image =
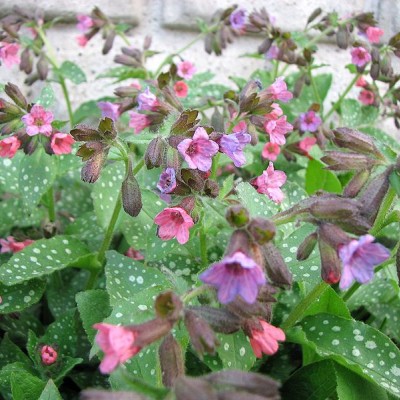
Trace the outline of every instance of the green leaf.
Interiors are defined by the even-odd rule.
[[[376,139],[375,143],[380,151],[387,157],[391,160],[395,161],[400,150],[400,145],[398,141],[393,137],[389,135],[385,132],[377,128],[373,127],[364,127],[360,129],[360,130]]]
[[[342,188],[341,183],[334,173],[328,170],[324,169],[324,165],[319,161],[314,159],[310,159],[306,171],[306,175],[305,188],[308,194],[310,195],[314,194],[317,190],[322,190],[333,193],[342,193]]]
[[[59,392],[57,387],[52,379],[50,379],[47,383],[43,391],[38,399],[39,400],[62,400],[62,398],[60,392]]]
[[[61,66],[59,70],[59,71],[64,77],[64,78],[68,79],[74,83],[79,84],[87,81],[85,73],[82,70],[78,65],[70,61],[64,61]]]
[[[42,197],[52,186],[57,175],[57,167],[58,165],[56,157],[46,154],[43,148],[39,148],[31,156],[26,156],[21,160],[19,178],[19,186],[21,195],[24,203],[27,208],[31,209],[37,205]]]
[[[15,362],[19,362],[29,366],[31,365],[31,361],[21,349],[9,339],[9,335],[5,334],[3,339],[0,345],[0,369],[9,364]]]
[[[37,400],[44,389],[46,385],[41,379],[23,370],[11,373],[11,380],[10,378],[12,395],[14,400]]]
[[[29,280],[50,274],[58,270],[65,268],[75,260],[89,252],[85,245],[78,240],[67,236],[57,236],[50,239],[41,239],[12,256],[9,262],[0,267],[0,282],[8,286],[17,284]]]
[[[283,400],[288,400],[292,399],[301,400],[325,400],[331,397],[336,391],[336,377],[334,365],[334,362],[327,360],[323,360],[305,366],[296,371],[284,384],[281,390]],[[352,397],[346,399],[350,400]]]
[[[0,314],[6,314],[14,312],[19,312],[28,307],[36,303],[41,299],[46,287],[46,282],[38,279],[32,279],[32,280],[11,286],[7,286],[0,283],[0,292],[2,297],[2,301],[0,304]]]
[[[218,197],[218,199],[222,200],[225,197],[230,193],[233,188],[234,176],[235,175],[231,174],[225,179],[220,190]]]
[[[217,348],[217,352],[222,362],[223,368],[228,369],[237,369],[247,371],[251,369],[256,359],[254,353],[247,337],[242,331],[228,335],[219,334],[217,335],[221,345]]]
[[[111,311],[109,303],[109,294],[104,290],[89,290],[87,291],[81,292],[76,295],[76,302],[83,326],[92,345],[97,331],[93,328],[93,324],[101,322],[109,315]]]
[[[45,108],[47,108],[52,105],[55,99],[55,94],[53,90],[51,85],[47,84],[42,90],[39,97],[36,101],[35,103],[41,105]]]
[[[389,179],[390,183],[392,187],[395,191],[398,196],[400,196],[400,177],[397,171],[394,171],[390,174]]]
[[[377,330],[359,321],[350,320],[327,314],[320,314],[307,317],[301,322],[306,338],[319,355],[331,358],[368,380],[377,384],[395,396],[400,396],[400,386],[398,382],[400,374],[400,351],[389,338]]]
[[[20,373],[22,377],[25,374],[30,375],[34,373],[33,368],[27,366],[23,363],[19,362],[15,362],[7,365],[0,370],[0,391],[2,395],[3,395],[5,399],[15,400],[15,398],[11,396],[11,378],[14,374],[18,376]],[[44,388],[44,381],[43,386]]]
[[[120,191],[125,172],[123,163],[116,162],[103,169],[101,176],[94,186],[91,196],[92,196],[94,208],[99,225],[105,230],[107,229],[114,209],[119,196]]]
[[[7,158],[0,159],[0,164],[2,173],[0,175],[0,183],[1,189],[5,192],[11,193],[15,193],[15,194],[19,193],[19,167],[22,159],[26,157],[22,152],[17,152],[15,156],[11,159]]]
[[[143,69],[129,67],[125,66],[120,66],[122,67],[117,67],[109,69],[108,71],[97,76],[96,79],[105,78],[115,78],[114,83],[120,82],[125,80],[134,78],[139,79],[146,79],[146,71]]]

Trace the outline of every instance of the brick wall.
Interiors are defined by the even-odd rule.
[[[249,10],[263,6],[276,18],[276,24],[284,29],[303,29],[308,16],[317,6],[325,10],[336,10],[339,14],[344,16],[352,12],[373,11],[385,30],[387,37],[400,29],[400,2],[392,0],[359,0],[334,2],[330,0],[250,0],[246,1],[212,0],[112,0],[2,0],[0,4],[0,15],[5,15],[15,5],[35,10],[38,6],[49,16],[63,16],[63,23],[53,30],[50,39],[56,48],[60,62],[68,58],[80,65],[87,75],[89,82],[77,86],[71,85],[71,96],[74,104],[104,95],[111,95],[113,90],[106,80],[95,80],[96,75],[115,65],[112,58],[123,44],[118,37],[111,53],[106,56],[101,55],[102,41],[96,37],[83,49],[76,44],[75,13],[89,13],[96,4],[108,15],[117,21],[124,21],[134,24],[135,28],[129,33],[132,45],[140,47],[146,34],[153,35],[153,49],[163,52],[169,52],[179,49],[196,36],[196,18],[208,19],[217,8],[223,8],[236,3]],[[210,69],[217,74],[218,80],[228,84],[228,75],[240,75],[246,77],[257,67],[270,68],[267,61],[239,57],[242,53],[255,51],[259,42],[258,38],[241,37],[226,50],[223,57],[209,56],[204,52],[202,43],[198,43],[184,53],[184,57],[194,61],[199,71]],[[350,62],[349,50],[339,50],[328,42],[320,45],[319,58],[329,65],[320,72],[328,71],[335,74],[333,89],[327,101],[331,101],[337,98],[339,92],[346,86],[350,76],[343,66]],[[0,82],[11,81],[22,84],[24,77],[15,67],[11,71],[1,66],[0,71]],[[150,65],[156,66],[164,58],[164,53],[151,59]],[[35,93],[40,90],[41,83],[37,82],[31,89]],[[63,113],[63,103],[60,102],[58,113]]]

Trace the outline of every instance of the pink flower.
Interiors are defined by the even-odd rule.
[[[189,61],[181,61],[177,66],[177,75],[182,78],[189,80],[192,78],[196,71],[196,67]]]
[[[352,63],[359,67],[362,67],[371,61],[371,56],[367,50],[365,48],[361,47],[357,47],[352,49],[351,53],[352,59]]]
[[[89,40],[85,35],[80,35],[76,37],[76,42],[77,42],[79,46],[84,47],[86,46]]]
[[[210,170],[212,163],[212,157],[218,152],[219,148],[218,144],[211,140],[210,140],[206,130],[202,127],[197,127],[192,139],[185,139],[176,147],[188,164],[190,169],[198,169],[204,172]]]
[[[177,81],[174,85],[174,91],[177,97],[183,98],[187,97],[188,91],[188,85],[183,81]]]
[[[130,111],[129,114],[130,116],[129,127],[133,128],[135,134],[139,134],[142,130],[149,126],[150,126],[151,122],[148,116],[147,115],[138,113],[134,111]]]
[[[217,288],[218,292],[218,299],[223,305],[231,302],[239,295],[245,301],[250,304],[255,303],[260,286],[264,285],[266,281],[262,268],[251,258],[240,251],[236,251],[233,255],[225,257],[219,262],[213,264],[205,271],[199,275],[199,279],[203,282],[211,285]]]
[[[264,171],[262,175],[254,179],[250,182],[256,189],[258,193],[265,194],[272,200],[276,203],[281,203],[284,197],[283,191],[279,188],[286,182],[286,174],[282,171],[275,171],[274,167],[272,162],[270,162],[268,168]]]
[[[59,132],[56,133],[52,135],[50,144],[51,148],[56,155],[66,154],[70,154],[72,150],[72,146],[75,141],[71,135]]]
[[[142,348],[134,345],[137,338],[138,334],[135,330],[120,326],[117,326],[105,323],[98,323],[92,326],[99,331],[96,336],[96,342],[104,353],[104,357],[100,365],[100,371],[104,374],[111,373],[118,365],[123,363],[138,353]]]
[[[293,96],[291,92],[287,90],[287,86],[284,80],[284,77],[278,77],[275,81],[270,87],[266,89],[266,92],[268,96],[271,100],[279,100],[283,102],[287,102],[293,98]]]
[[[298,145],[299,149],[301,150],[306,154],[308,154],[312,147],[316,144],[317,140],[315,137],[306,137],[300,141]]]
[[[137,97],[138,106],[138,110],[142,110],[155,111],[159,105],[159,102],[156,96],[152,93],[151,94],[150,90],[148,86],[145,91],[140,93]]]
[[[120,112],[119,113],[120,105],[121,104],[117,104],[109,102],[105,102],[101,101],[103,102],[98,102],[97,105],[100,109],[102,114],[102,118],[106,118],[107,117],[115,121],[119,118]]]
[[[367,82],[363,76],[360,76],[357,80],[355,84],[355,86],[360,87],[365,87],[367,84]]]
[[[275,161],[280,153],[280,148],[278,144],[270,142],[269,142],[265,144],[262,151],[262,157],[269,160],[270,161]]]
[[[379,43],[380,39],[380,38],[384,33],[385,32],[381,29],[377,27],[369,26],[366,31],[366,33],[368,40],[372,43]]]
[[[129,86],[136,88],[136,89],[141,90],[141,88],[142,88],[140,83],[136,78]]]
[[[132,247],[129,247],[127,251],[125,252],[125,256],[126,256],[132,259],[137,260],[144,260],[144,257],[142,253],[139,252],[141,251],[136,250]]]
[[[46,111],[41,105],[35,105],[31,108],[30,113],[24,115],[21,119],[25,124],[27,128],[26,129],[26,133],[30,136],[36,135],[40,133],[46,136],[50,136],[52,129],[51,123],[54,119],[53,115],[50,111]]]
[[[173,207],[171,208],[167,208],[155,216],[154,222],[159,225],[158,232],[158,236],[163,240],[169,240],[175,237],[180,244],[186,243],[189,239],[189,230],[194,224],[192,217],[181,207]]]
[[[287,122],[287,116],[282,116],[278,118],[278,114],[280,110],[281,111],[279,107],[279,110],[275,110],[272,112],[266,115],[266,119],[264,123],[264,127],[265,131],[269,134],[271,142],[280,145],[282,145],[286,143],[285,135],[289,132],[293,130],[293,126]]]
[[[321,124],[322,122],[321,118],[312,110],[308,111],[308,112],[300,114],[299,119],[300,124],[300,128],[303,132],[307,131],[311,132],[315,132]]]
[[[247,125],[245,121],[241,121],[236,125],[234,126],[232,132],[236,133],[244,131],[248,132],[247,131]]]
[[[78,23],[76,26],[79,31],[84,32],[85,32],[91,28],[94,24],[94,23],[93,19],[89,16],[81,14],[78,14],[77,17]]]
[[[262,320],[258,320],[262,327],[262,331],[254,328],[251,330],[251,334],[250,343],[253,349],[254,353],[257,358],[261,358],[263,353],[269,355],[275,354],[278,350],[278,341],[285,341],[286,337],[282,329],[276,327]]]
[[[0,141],[0,157],[10,158],[14,157],[18,149],[20,148],[21,144],[20,140],[15,136],[11,136]]]
[[[16,242],[13,236],[8,236],[7,239],[0,239],[0,247],[1,245],[0,253],[4,253],[9,252],[15,253],[21,251],[26,247],[30,245],[35,241],[28,239],[22,242]]]
[[[372,91],[364,89],[364,90],[361,91],[358,98],[360,102],[364,104],[365,105],[370,105],[374,104],[375,98],[374,94]]]
[[[18,54],[20,48],[19,44],[15,43],[0,42],[0,58],[4,63],[4,65],[8,68],[12,67],[15,64],[20,64],[20,58]]]
[[[43,364],[48,366],[53,364],[57,361],[58,355],[57,351],[52,347],[48,345],[44,345],[41,349],[41,359]]]
[[[338,253],[343,265],[343,269],[339,285],[340,290],[344,290],[350,287],[354,280],[362,284],[369,282],[373,278],[374,272],[374,267],[382,263],[390,257],[390,251],[382,245],[378,243],[372,243],[376,239],[371,235],[367,234],[359,238],[359,240],[352,240],[346,244],[339,246]]]

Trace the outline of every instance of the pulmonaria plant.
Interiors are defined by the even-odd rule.
[[[400,75],[393,57],[400,57],[400,33],[388,39],[371,13],[341,15],[316,9],[297,33],[280,27],[265,8],[251,10],[233,5],[214,14],[209,22],[199,21],[200,33],[191,44],[164,55],[148,35],[137,46],[139,32],[97,8],[77,15],[75,49],[103,40],[97,89],[103,77],[109,79],[99,94],[89,88],[92,80],[77,64],[57,57],[63,50],[51,35],[54,23],[45,13],[17,8],[0,20],[0,62],[10,78],[18,66],[32,90],[9,83],[0,86],[0,398],[19,398],[23,393],[40,398],[145,398],[162,400],[315,398],[343,398],[344,393],[372,393],[377,398],[397,398],[400,392],[397,311],[400,307],[397,271],[400,264],[398,231],[400,182],[400,145],[384,131],[390,118],[400,130]],[[213,71],[204,72],[185,50],[203,39],[206,53],[220,56],[241,36],[245,36],[254,69],[245,77],[225,75],[225,60],[211,82]],[[326,42],[351,61],[342,77],[319,68],[327,63],[317,45],[328,36],[335,39]],[[114,68],[105,72],[107,56],[114,45]],[[343,92],[329,96],[331,84],[339,79]],[[75,86],[86,81],[85,98],[80,98]],[[212,58],[206,60],[211,70],[217,65]],[[224,73],[224,85],[217,80]]]

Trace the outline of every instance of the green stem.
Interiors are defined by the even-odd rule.
[[[323,106],[320,95],[319,94],[318,89],[316,85],[315,81],[313,77],[311,69],[309,71],[309,75],[312,88],[316,101],[320,106],[321,109],[320,114],[322,114]]]
[[[199,238],[200,240],[200,250],[202,265],[205,267],[209,266],[208,265],[207,245],[207,239],[204,231],[204,227],[202,226],[200,230]]]
[[[275,79],[276,79],[278,75],[279,66],[279,62],[277,59],[274,64],[273,77],[273,81],[275,81]]]
[[[202,285],[202,286],[197,287],[183,295],[181,300],[182,300],[183,303],[187,304],[189,301],[203,293],[209,290],[210,290],[210,286],[206,285]]]
[[[220,153],[217,153],[215,157],[213,158],[212,163],[210,178],[211,179],[215,180],[217,175],[218,166],[220,155]]]
[[[118,34],[125,43],[127,46],[131,46],[130,42],[126,35],[122,32],[118,32]]]
[[[70,123],[70,127],[73,128],[74,125],[73,114],[71,103],[67,87],[65,81],[64,77],[59,73],[59,77],[60,83],[63,93],[66,104]]]
[[[332,107],[323,118],[324,121],[326,121],[333,113],[335,111],[339,108],[344,98],[345,98],[356,82],[360,75],[358,74],[356,74],[352,81],[349,84],[345,90],[339,98],[333,105]]]
[[[47,193],[47,200],[48,214],[50,222],[55,222],[56,218],[56,213],[55,209],[54,196],[53,187],[51,186]]]
[[[315,44],[321,39],[333,31],[334,31],[334,27],[330,26],[324,30],[318,35],[316,36],[307,43],[306,44],[304,47],[304,48],[308,48]]]
[[[380,231],[384,225],[385,223],[386,217],[390,210],[392,206],[392,204],[395,199],[396,195],[395,190],[391,187],[390,187],[388,192],[385,197],[380,207],[373,226],[370,230],[370,234],[374,236],[376,236]]]
[[[297,321],[301,319],[304,313],[323,293],[327,289],[328,285],[323,281],[322,281],[312,289],[305,298],[302,299],[298,304],[292,311],[288,317],[281,326],[282,329],[286,331],[296,324]]]

